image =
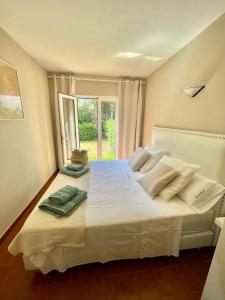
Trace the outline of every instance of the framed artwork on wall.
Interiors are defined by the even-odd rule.
[[[20,94],[19,83],[16,69],[8,63],[2,59],[0,57],[0,120],[1,120],[24,119],[24,115],[23,111],[21,95]]]

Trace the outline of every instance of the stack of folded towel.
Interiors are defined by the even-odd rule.
[[[78,177],[79,177],[83,175],[89,171],[89,168],[86,166],[79,164],[71,163],[73,164],[70,164],[66,166],[61,167],[60,172],[60,173],[77,178]]]
[[[67,185],[59,190],[52,194],[39,205],[39,208],[44,211],[57,217],[59,217],[68,216],[72,214],[87,197],[87,192],[85,191],[79,190],[78,188]]]

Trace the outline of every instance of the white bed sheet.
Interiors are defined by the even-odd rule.
[[[64,271],[69,267],[92,262],[104,262],[117,259],[136,258],[148,257],[166,255],[172,255],[177,256],[179,253],[182,228],[182,221],[183,217],[197,215],[185,203],[179,199],[174,199],[167,204],[160,199],[152,200],[136,181],[138,174],[133,172],[128,166],[126,161],[99,161],[91,163],[91,172],[89,178],[76,179],[60,174],[58,175],[53,184],[54,188],[61,187],[59,183],[69,184],[73,184],[79,188],[87,189],[89,193],[87,202],[86,215],[86,221],[85,244],[82,248],[65,247],[58,245],[48,253],[40,252],[24,256],[25,264],[28,269],[33,268],[40,269],[44,274],[53,269],[60,271]],[[76,211],[73,218],[76,219]],[[38,231],[38,227],[32,229]]]
[[[156,198],[155,201],[177,211],[177,213],[182,213],[183,217],[182,230],[182,235],[185,235],[199,233],[204,232],[211,229],[212,225],[214,224],[215,216],[215,210],[211,209],[205,213],[199,214],[192,210],[184,201],[177,197],[173,197],[170,201],[166,202],[159,198]]]

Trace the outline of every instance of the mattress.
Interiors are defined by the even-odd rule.
[[[195,215],[188,215],[183,217],[182,234],[183,235],[195,234],[204,232],[210,230],[212,226],[214,223],[215,217],[215,213],[213,209],[212,209],[207,212],[203,214]]]
[[[215,213],[213,209],[211,209],[205,213],[201,214],[199,214],[191,209],[184,201],[177,197],[173,197],[169,202],[166,202],[157,197],[155,201],[157,201],[168,207],[175,209],[177,213],[181,213],[183,214],[182,235],[186,235],[191,234],[200,233],[211,229],[215,219]]]

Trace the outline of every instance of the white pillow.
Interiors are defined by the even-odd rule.
[[[159,162],[154,168],[145,174],[137,180],[147,193],[154,198],[163,188],[177,176],[179,175],[179,172],[170,166]]]
[[[165,156],[159,161],[172,167],[179,172],[179,175],[173,180],[161,191],[159,195],[163,200],[167,201],[181,191],[188,183],[199,168],[199,166],[188,163],[178,159],[167,156]]]
[[[180,198],[184,201],[192,208],[199,213],[203,213],[207,211],[215,205],[220,199],[224,193],[225,189],[222,185],[217,182],[199,174],[195,174],[191,180],[185,188],[178,194],[179,198]]]
[[[151,156],[150,157],[140,169],[141,174],[142,173],[145,173],[151,170],[160,160],[164,155],[169,154],[166,151],[155,146],[151,145],[150,146],[146,146],[144,149],[149,152]]]
[[[129,159],[128,161],[128,165],[135,171],[138,171],[142,166],[150,157],[150,153],[149,153],[143,148],[138,148],[132,155]]]

